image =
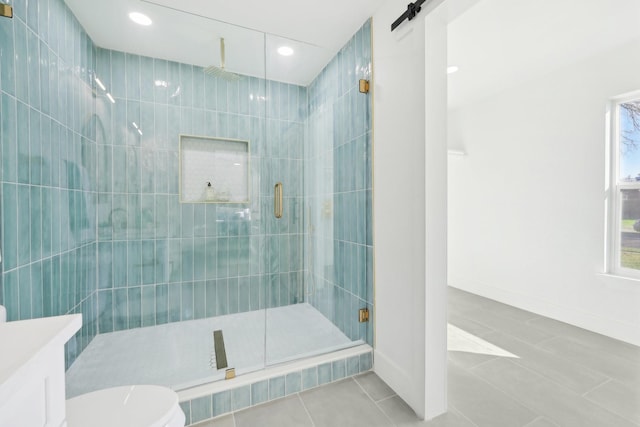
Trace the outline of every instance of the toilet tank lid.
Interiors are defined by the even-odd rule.
[[[178,402],[178,397],[175,392],[165,387],[150,385],[129,385],[101,390],[89,393],[67,400],[66,405],[68,427],[111,427],[115,426],[124,427],[144,426],[153,427],[164,427],[173,417],[176,411],[181,411]]]

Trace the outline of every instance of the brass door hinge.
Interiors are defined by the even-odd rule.
[[[9,18],[13,18],[13,9],[11,5],[5,4],[0,3],[0,16]]]
[[[369,312],[368,308],[364,308],[359,310],[359,322],[361,323],[368,322],[369,320]]]
[[[362,93],[368,93],[369,91],[370,85],[369,81],[364,79],[360,79],[359,82],[359,91]]]

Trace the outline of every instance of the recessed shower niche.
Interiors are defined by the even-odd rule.
[[[249,141],[235,139],[185,135],[180,135],[179,159],[180,165],[180,202],[185,203],[249,203],[249,168],[250,156]]]

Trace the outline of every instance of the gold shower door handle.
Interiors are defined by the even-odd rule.
[[[274,216],[279,219],[283,217],[283,183],[279,182],[275,184],[274,191]]]

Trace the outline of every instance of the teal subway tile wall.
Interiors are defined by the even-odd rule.
[[[100,124],[97,135],[98,161],[97,204],[99,329],[100,333],[281,306],[303,302],[303,151],[307,93],[304,87],[247,76],[233,82],[209,75],[200,67],[102,49],[98,49],[96,74],[113,96],[115,103],[103,95],[97,98],[97,114]],[[251,191],[249,204],[179,203],[179,135],[194,135],[249,140],[251,154],[250,165]],[[273,185],[279,181],[286,185],[284,217],[277,221],[273,215]],[[270,108],[266,99],[284,99],[294,101],[283,108]]]
[[[371,23],[369,19],[331,61],[308,87],[309,109],[305,147],[305,195],[309,213],[306,236],[307,264],[305,281],[309,302],[352,340],[362,339],[373,346],[373,327],[367,327],[368,323],[359,323],[358,309],[368,308],[372,320],[374,307],[373,280],[372,192],[372,96],[359,91],[359,79],[370,80],[372,66]]]
[[[97,306],[96,265],[97,243],[95,218],[96,206],[96,107],[92,86],[92,72],[95,68],[96,50],[91,40],[62,0],[35,2],[13,1],[14,19],[0,19],[0,142],[2,149],[1,197],[2,289],[0,300],[7,308],[9,321],[72,313],[83,313],[83,328],[66,346],[68,366],[97,333]]]
[[[97,334],[307,302],[323,313],[351,339],[373,343],[373,327],[358,322],[357,310],[366,307],[373,311],[371,187],[371,94],[358,93],[358,79],[371,79],[370,21],[366,23],[307,87],[270,80],[268,74],[232,82],[205,74],[201,67],[104,49],[95,45],[63,0],[13,1],[14,19],[0,19],[0,239],[1,249],[0,302],[7,307],[9,321],[72,313],[83,313],[83,329],[67,344],[67,367]],[[179,203],[179,134],[250,140],[250,204]],[[284,184],[284,218],[276,219],[273,214],[273,187],[277,181]],[[303,371],[300,378],[285,378],[283,382],[305,386],[327,378]],[[251,401],[271,398],[258,386],[251,388]],[[347,364],[334,367],[340,376],[357,368]],[[281,394],[282,380],[272,386],[273,393]]]

